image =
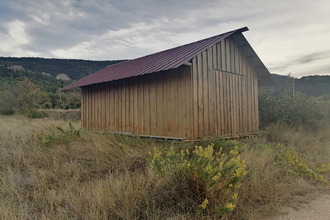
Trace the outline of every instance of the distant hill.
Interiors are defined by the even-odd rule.
[[[50,92],[54,92],[58,89],[72,82],[97,71],[107,66],[126,61],[124,60],[100,61],[65,59],[30,58],[1,57],[0,58],[0,91],[8,85],[12,85],[23,79],[25,77],[27,77],[40,87],[43,91]]]
[[[107,66],[111,65],[125,61],[125,60],[98,61],[85,60],[71,59],[59,59],[37,58],[26,58],[4,57],[0,57],[0,65],[13,66],[17,66],[17,68],[23,67],[24,70],[28,70],[30,71],[48,74],[55,77],[59,74],[65,74],[72,80],[77,80],[81,78],[99,70]]]
[[[89,60],[69,59],[31,58],[0,57],[0,92],[7,83],[12,85],[26,77],[30,78],[35,83],[43,90],[49,92],[53,92],[62,87],[70,83],[95,72],[107,66],[122,62],[127,60],[94,61]],[[300,78],[294,78],[294,88],[295,92],[299,91],[315,97],[326,95],[330,95],[330,76],[307,76]],[[265,89],[271,89],[275,94],[279,94],[285,91],[292,93],[293,89],[293,79],[286,76],[275,74],[271,74],[277,86],[267,87]]]
[[[276,84],[276,86],[269,87],[265,87],[268,89],[272,89],[273,90],[275,94],[279,94],[285,91],[289,93],[298,92],[298,91],[304,93],[308,95],[317,97],[325,95],[330,95],[330,76],[321,76],[317,75],[313,76],[307,76],[300,78],[294,78],[286,76],[276,74],[272,74],[272,78],[273,78]]]

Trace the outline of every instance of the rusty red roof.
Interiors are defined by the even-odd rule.
[[[122,79],[142,75],[149,74],[157,72],[176,68],[182,65],[200,53],[223,39],[228,37],[236,33],[240,33],[249,30],[246,27],[238,29],[202,40],[181,46],[138,58],[117,64],[112,65],[104,68],[71,84],[59,90],[60,91],[67,90],[72,88],[79,87]]]

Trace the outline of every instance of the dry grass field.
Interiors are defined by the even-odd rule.
[[[290,129],[279,126],[269,128],[270,132],[261,136],[227,141],[220,138],[193,143],[176,142],[88,132],[79,130],[79,122],[71,123],[49,119],[29,119],[18,116],[0,116],[0,219],[213,219],[217,218],[228,219],[263,219],[275,213],[278,207],[285,205],[296,195],[302,195],[315,190],[326,189],[330,185],[325,181],[330,181],[330,130],[327,126],[315,133],[301,129]],[[209,199],[209,204],[200,202],[217,192],[215,186],[207,191],[199,189],[201,181],[183,172],[182,176],[172,175],[172,171],[166,171],[164,175],[157,175],[151,165],[149,152],[157,148],[160,153],[173,147],[174,151],[193,151],[196,144],[205,148],[213,142],[215,150],[223,147],[224,152],[230,154],[233,147],[237,145],[240,158],[245,160],[247,173],[240,181],[240,187],[235,199],[235,208],[228,212],[216,212],[213,208],[217,201]]]

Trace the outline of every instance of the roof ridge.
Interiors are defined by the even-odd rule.
[[[196,41],[191,42],[186,44],[177,46],[160,51],[150,54],[149,54],[139,57],[129,60],[128,61],[134,60],[150,56],[161,53],[172,50],[188,46],[190,45],[199,43],[205,41],[222,36],[227,35],[231,35],[235,33],[233,32],[244,32],[250,30],[246,27],[242,27],[244,28],[241,28],[230,31],[220,34],[219,34],[206,38]],[[113,64],[115,65],[120,64],[125,62],[120,62],[122,63]]]

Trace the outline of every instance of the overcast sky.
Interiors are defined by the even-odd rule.
[[[135,58],[205,38],[235,29],[246,26],[251,30],[243,33],[270,72],[285,75],[290,74],[297,77],[307,75],[330,74],[330,0],[325,0],[0,0],[0,56],[61,58],[99,60],[128,59]]]

